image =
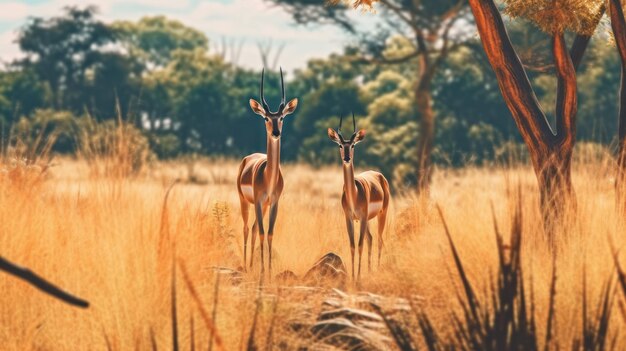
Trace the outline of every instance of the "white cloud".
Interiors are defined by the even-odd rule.
[[[14,31],[8,31],[0,34],[0,52],[2,53],[0,56],[0,63],[4,64],[9,63],[15,59],[20,57],[21,54],[17,45],[12,42],[16,40],[16,35]]]
[[[29,12],[29,5],[21,3],[15,2],[7,2],[9,3],[4,3],[0,5],[0,21],[6,22],[13,21],[19,21],[27,17]]]
[[[280,65],[291,70],[295,68],[304,66],[307,60],[313,57],[321,57],[341,49],[344,38],[339,30],[333,27],[328,27],[305,28],[293,25],[293,21],[290,15],[277,7],[268,5],[264,0],[234,0],[229,3],[205,2],[198,5],[188,19],[190,25],[203,30],[214,41],[220,41],[222,37],[233,38],[246,41],[242,51],[240,63],[248,67],[258,68],[262,65],[257,43],[271,40],[276,48],[283,43],[285,48],[280,58]]]

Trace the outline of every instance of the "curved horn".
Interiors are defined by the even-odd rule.
[[[260,98],[264,108],[266,112],[269,112],[269,107],[265,99],[264,94],[264,69],[263,67],[262,73],[262,77],[260,87]]]
[[[354,135],[355,133],[356,135],[357,130],[356,129],[356,124],[354,112],[352,112],[353,122]]]
[[[282,100],[281,98],[280,110],[283,111],[281,110],[285,107],[286,101],[285,89],[283,77],[282,66],[280,69],[281,84]]]

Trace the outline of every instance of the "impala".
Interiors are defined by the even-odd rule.
[[[237,179],[237,185],[243,221],[244,245],[244,271],[246,266],[247,242],[249,232],[248,223],[249,205],[253,205],[256,217],[252,230],[250,267],[253,267],[253,255],[255,243],[255,233],[258,228],[261,248],[261,273],[264,273],[264,259],[263,248],[265,231],[263,223],[264,214],[269,206],[269,228],[268,232],[269,270],[271,275],[272,241],[274,229],[278,208],[278,204],[283,188],[283,179],[280,167],[280,142],[284,117],[294,112],[299,100],[295,98],[285,104],[285,92],[282,69],[280,71],[282,96],[280,105],[276,112],[271,112],[264,96],[264,71],[263,69],[260,87],[260,97],[262,104],[253,99],[249,99],[250,106],[254,112],[263,118],[267,136],[267,154],[257,153],[245,157],[240,164]]]
[[[360,279],[362,251],[364,238],[367,234],[368,246],[368,267],[371,271],[371,258],[372,236],[369,227],[368,221],[377,217],[378,227],[378,265],[380,265],[380,260],[383,243],[383,235],[390,198],[389,184],[386,179],[380,172],[368,171],[361,173],[355,177],[353,159],[355,146],[365,138],[365,129],[357,132],[355,118],[353,113],[353,124],[354,132],[349,139],[345,139],[340,132],[342,119],[341,117],[339,127],[336,131],[328,127],[328,135],[331,140],[338,144],[343,165],[343,173],[344,183],[342,199],[342,205],[345,216],[351,250],[352,276],[354,280],[354,256],[355,252],[354,231],[354,220],[360,221],[359,241],[359,263],[358,276]]]

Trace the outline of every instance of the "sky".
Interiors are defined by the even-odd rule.
[[[305,66],[309,58],[324,57],[333,52],[341,52],[341,47],[350,40],[340,29],[332,26],[305,26],[296,25],[289,14],[263,0],[95,0],[91,1],[79,0],[0,0],[0,61],[8,62],[20,55],[19,49],[15,42],[17,32],[29,17],[49,17],[61,14],[63,6],[95,4],[99,7],[99,17],[106,22],[118,20],[137,20],[144,16],[157,15],[165,15],[204,32],[210,40],[212,50],[216,50],[223,40],[232,43],[243,43],[241,54],[238,63],[249,68],[259,69],[262,64],[257,44],[272,42],[275,49],[284,44],[284,49],[280,57],[279,65],[289,71]],[[372,16],[372,14],[359,14],[363,16]]]

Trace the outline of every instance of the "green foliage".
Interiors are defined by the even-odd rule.
[[[115,101],[120,99],[120,106],[127,107],[131,96],[133,78],[137,71],[133,58],[113,52],[105,52],[102,48],[115,42],[115,33],[110,27],[95,18],[96,12],[95,7],[66,7],[62,16],[46,19],[34,16],[19,32],[18,45],[26,57],[14,64],[25,70],[34,72],[50,92],[50,96],[45,103],[44,107],[69,110],[76,114],[81,114],[87,109],[93,115],[100,117],[104,116],[111,117],[110,111],[115,109]]]
[[[21,115],[31,115],[35,109],[44,106],[46,100],[49,92],[33,70],[25,69],[21,70],[11,70],[0,72],[0,115],[3,123],[12,123],[15,117]]]
[[[50,109],[41,109],[35,110],[32,117],[22,117],[14,124],[10,134],[9,142],[12,146],[16,154],[27,159],[32,160],[36,159],[37,155],[48,154],[52,151],[68,152],[74,150],[75,140],[75,134],[77,129],[76,118],[70,111],[58,111]]]
[[[118,34],[119,40],[125,45],[131,56],[138,57],[147,65],[160,67],[165,66],[169,63],[172,58],[173,54],[176,50],[182,50],[193,51],[197,49],[208,50],[208,40],[203,33],[193,28],[189,27],[178,21],[169,19],[164,16],[155,16],[153,17],[144,17],[137,22],[123,21],[114,22],[111,26]]]

